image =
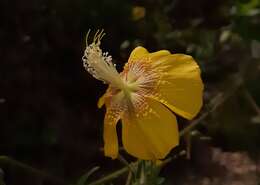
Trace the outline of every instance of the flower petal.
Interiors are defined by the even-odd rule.
[[[116,128],[116,125],[120,117],[118,114],[113,114],[115,113],[111,110],[107,110],[104,121],[104,131],[103,135],[104,143],[104,150],[105,156],[111,157],[113,159],[117,158],[118,154],[118,140]]]
[[[137,60],[145,56],[146,55],[150,53],[143,47],[139,46],[137,47],[132,51],[128,60],[128,61]]]
[[[102,107],[105,103],[105,101],[106,93],[104,93],[99,99],[97,104],[98,108],[102,108]]]
[[[163,57],[167,56],[171,54],[168,50],[161,50],[156,52],[150,53],[148,54],[150,55],[148,55],[152,61],[160,59],[162,57]]]
[[[122,119],[122,131],[123,143],[124,147],[128,153],[140,159],[149,160],[153,160],[165,158],[165,157],[170,151],[173,148],[179,143],[179,136],[177,123],[176,118],[173,113],[169,110],[162,104],[152,99],[148,99],[147,97],[146,102],[145,110],[136,110],[140,116],[136,116],[136,114],[125,114]]]
[[[188,119],[192,119],[198,113],[202,106],[202,102],[203,84],[200,75],[200,71],[199,67],[192,57],[188,55],[180,54],[174,54],[163,57],[156,61],[153,61],[153,67],[160,71],[161,75],[161,79],[159,80],[157,88],[157,92],[154,94],[153,98],[162,103],[181,116]]]
[[[129,59],[129,61],[138,61],[138,59],[140,59],[144,57],[148,57],[153,60],[157,60],[161,57],[166,56],[172,54],[167,50],[161,50],[156,52],[150,53],[143,47],[139,46],[135,48],[131,53]]]
[[[110,86],[105,94],[105,98],[104,100],[106,107],[106,113],[104,121],[104,132],[103,136],[104,142],[104,149],[105,155],[114,159],[117,158],[118,154],[118,141],[116,129],[116,125],[125,109],[125,101],[124,94],[123,92],[118,90],[111,87]]]

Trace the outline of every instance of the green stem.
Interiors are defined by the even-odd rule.
[[[191,139],[192,135],[191,137],[191,132],[188,132],[185,136],[184,134],[184,139],[186,143],[186,157],[189,161],[191,158],[191,151],[192,150],[191,146],[192,148]]]
[[[100,179],[89,184],[87,185],[95,185],[104,184],[104,183],[112,180],[122,175],[123,174],[125,174],[128,170],[129,172],[129,168],[127,167],[125,167],[112,173]]]
[[[130,171],[129,171],[126,183],[126,185],[130,185],[132,180],[133,173]]]
[[[24,170],[24,171],[34,175],[42,178],[42,179],[50,181],[58,185],[69,185],[66,182],[58,178],[52,176],[40,170],[34,168],[28,165],[15,160],[7,156],[0,156],[0,164],[1,168],[5,169],[6,168],[12,168],[17,169]]]
[[[118,155],[117,159],[121,162],[126,166],[128,167],[130,172],[134,173],[134,171],[133,166],[129,163],[128,162],[122,155],[118,154]]]
[[[247,89],[244,88],[243,91],[244,95],[246,99],[249,103],[252,108],[253,109],[254,109],[257,114],[260,115],[260,109],[256,102],[252,96]]]
[[[0,185],[5,185],[4,178],[4,173],[2,169],[0,167]]]

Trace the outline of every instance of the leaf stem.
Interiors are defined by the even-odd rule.
[[[1,168],[5,169],[6,168],[12,167],[12,168],[24,170],[24,171],[39,177],[44,178],[42,179],[50,181],[58,185],[69,185],[65,181],[56,177],[54,177],[40,170],[34,168],[28,165],[13,159],[7,156],[0,156],[0,164]]]
[[[251,106],[259,116],[260,114],[260,109],[256,102],[250,93],[245,87],[243,90],[244,95],[246,99],[249,103]]]
[[[133,173],[130,171],[129,171],[126,183],[126,185],[130,185],[132,180]]]

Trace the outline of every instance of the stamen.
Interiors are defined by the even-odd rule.
[[[123,74],[126,82],[128,86],[131,90],[131,102],[134,108],[137,117],[141,116],[143,117],[148,115],[149,114],[154,114],[158,116],[149,106],[147,103],[147,97],[149,97],[153,95],[153,94],[157,92],[157,85],[160,80],[161,80],[161,76],[162,72],[158,69],[151,67],[151,62],[149,56],[148,58],[144,58],[140,59],[137,61],[129,61],[125,67],[124,66],[124,70]]]
[[[84,54],[82,58],[84,67],[93,77],[106,83],[119,88],[123,88],[124,84],[123,85],[123,80],[121,79],[119,74],[116,69],[114,64],[112,62],[112,57],[107,53],[109,52],[102,52],[101,48],[100,47],[101,43],[101,39],[103,38],[105,34],[103,28],[102,30],[98,30],[95,34],[92,42],[89,46],[88,43],[88,38],[90,33],[90,29],[88,32],[86,38],[86,48]]]

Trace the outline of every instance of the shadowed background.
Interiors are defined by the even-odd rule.
[[[35,167],[69,182],[75,181],[79,177],[94,166],[102,166],[93,179],[122,167],[120,162],[104,157],[102,151],[102,125],[104,110],[98,110],[96,104],[97,100],[105,91],[106,85],[90,76],[83,67],[81,59],[85,48],[85,37],[88,30],[105,29],[106,35],[102,41],[102,49],[110,53],[119,70],[121,70],[132,49],[139,45],[145,46],[149,51],[155,51],[161,49],[167,49],[175,53],[184,53],[192,55],[198,62],[201,67],[203,80],[205,84],[205,105],[218,94],[227,92],[235,82],[241,79],[245,82],[239,90],[205,120],[202,126],[198,126],[198,134],[192,141],[192,161],[181,158],[168,165],[163,172],[163,176],[170,177],[166,183],[171,184],[195,184],[206,178],[205,183],[214,184],[212,178],[220,178],[224,170],[231,171],[224,164],[235,158],[239,161],[250,161],[247,163],[256,167],[255,171],[259,174],[260,115],[257,111],[260,100],[259,69],[260,37],[259,33],[260,23],[259,8],[260,2],[256,0],[245,1],[199,0],[195,2],[191,0],[156,0],[130,1],[114,0],[107,1],[73,0],[29,0],[25,1],[1,0],[0,7],[0,155],[6,155]],[[49,184],[54,182],[42,183],[41,179],[15,168],[4,168],[6,184]],[[180,128],[189,124],[184,120],[180,120]],[[246,96],[247,92],[253,100],[253,104]],[[226,157],[231,155],[231,159],[221,163]],[[185,140],[179,149],[185,149]],[[202,112],[208,111],[206,105]],[[216,104],[222,99],[216,99]],[[212,156],[216,157],[215,162]]]

